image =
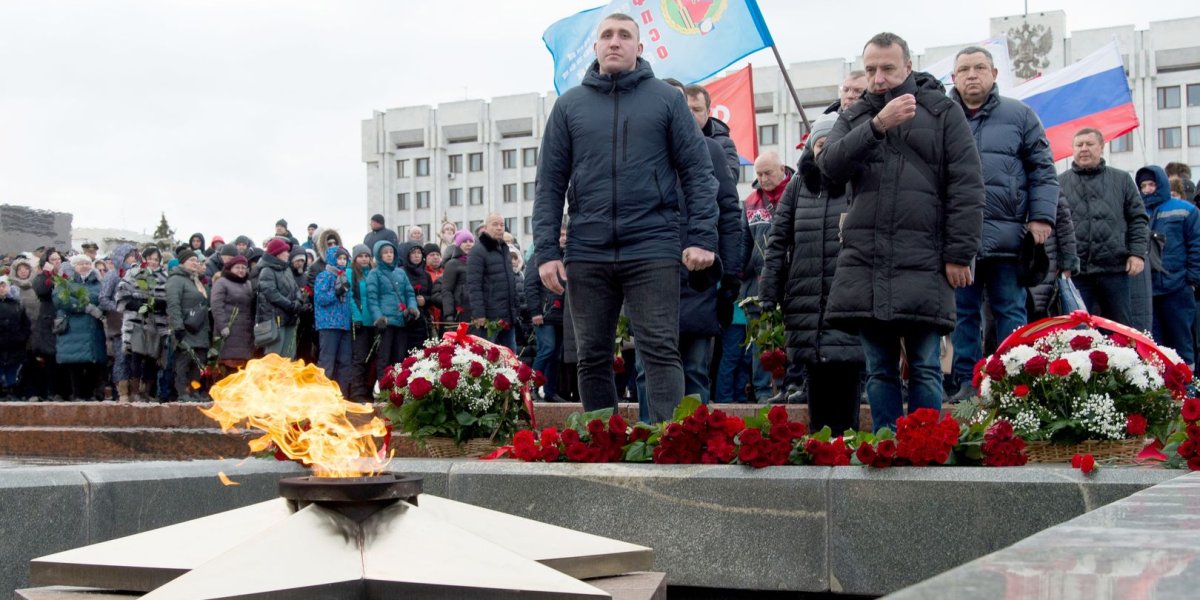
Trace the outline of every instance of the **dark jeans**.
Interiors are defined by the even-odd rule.
[[[638,354],[647,370],[647,389],[650,422],[670,420],[674,409],[682,399],[684,387],[683,371],[678,345],[679,260],[633,261],[610,263],[570,262],[566,267],[571,292],[568,298],[578,349],[579,387],[584,409],[588,411],[617,406],[617,397],[612,366],[614,340],[618,318],[623,304],[629,317]]]
[[[1175,350],[1187,365],[1194,365],[1195,358],[1192,334],[1192,324],[1196,315],[1196,302],[1191,287],[1185,287],[1177,291],[1153,296],[1153,336],[1157,342]]]
[[[1017,261],[1012,259],[982,259],[977,262],[975,278],[972,285],[955,290],[957,316],[952,338],[954,356],[951,376],[956,386],[969,385],[973,368],[983,355],[983,326],[982,319],[985,295],[996,322],[996,338],[1001,342],[1017,329],[1026,324],[1027,315],[1025,310],[1026,290],[1017,283]]]
[[[207,348],[193,348],[191,354],[181,346],[176,348],[174,370],[174,389],[179,398],[197,395],[202,391],[198,388],[193,390],[192,382],[199,382],[200,378],[201,366],[197,361],[204,361],[207,356]]]
[[[368,373],[369,367],[368,362],[375,335],[375,331],[373,327],[357,324],[353,324],[351,348],[350,389],[350,399],[359,402],[370,402],[372,387]]]
[[[817,431],[826,426],[830,427],[834,435],[838,435],[848,429],[857,430],[859,425],[860,403],[860,385],[863,372],[863,365],[859,363],[828,362],[807,364],[808,398],[811,431]]]
[[[859,333],[866,360],[867,392],[872,414],[874,432],[885,426],[894,430],[897,418],[904,414],[901,392],[900,365],[902,338],[907,358],[909,374],[908,396],[909,412],[921,408],[942,409],[942,373],[940,363],[940,336],[932,327],[916,324],[897,326],[873,320],[863,325]]]
[[[319,357],[318,364],[325,372],[326,377],[338,383],[344,397],[349,395],[350,375],[350,364],[352,360],[351,335],[350,330],[330,329],[318,330],[319,338]]]
[[[1128,326],[1133,326],[1130,277],[1124,273],[1107,273],[1088,275],[1073,275],[1072,280],[1077,288],[1090,314],[1106,318]]]
[[[680,334],[679,345],[684,374],[684,395],[699,395],[701,403],[708,404],[710,400],[710,382],[708,374],[708,365],[714,338]],[[650,422],[649,407],[646,400],[645,371],[639,355],[635,362],[636,370],[636,381],[639,403],[639,421]]]
[[[405,347],[405,355],[407,355],[415,348],[422,348],[429,335],[429,332],[424,318],[419,318],[406,324],[405,329],[406,340]]]
[[[742,324],[729,325],[723,333],[722,350],[717,378],[715,403],[743,402],[746,397],[745,388],[750,378],[751,370],[751,359],[748,349],[742,346],[745,340],[746,326]]]
[[[554,401],[558,388],[558,372],[561,361],[563,334],[561,324],[553,324],[544,322],[544,325],[536,326],[537,352],[532,367],[543,374],[545,382],[542,390],[544,401]]]
[[[376,349],[376,359],[377,377],[383,377],[385,367],[401,362],[405,358],[406,340],[406,332],[404,327],[389,326],[383,330],[378,347]]]
[[[105,365],[94,363],[74,363],[62,365],[68,374],[70,389],[69,399],[82,401],[98,399],[98,385]]]

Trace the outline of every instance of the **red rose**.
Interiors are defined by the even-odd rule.
[[[382,376],[379,381],[379,386],[381,390],[384,390],[392,387],[395,382],[395,373],[393,367],[386,367]]]
[[[464,307],[460,306],[456,306],[455,308],[455,312],[457,313],[461,313],[464,312]]]
[[[1185,400],[1181,410],[1181,414],[1184,421],[1191,422],[1200,420],[1200,399],[1192,397]]]
[[[985,370],[988,377],[994,381],[997,381],[1001,379],[1006,375],[1006,371],[1002,362],[997,358],[992,358],[986,365]]]
[[[1072,349],[1078,351],[1087,350],[1092,347],[1092,338],[1082,335],[1077,335],[1070,340],[1069,345]]]
[[[438,353],[439,367],[444,370],[449,370],[453,368],[452,357],[452,353]]]
[[[501,329],[506,331],[510,329],[511,325],[504,319],[501,319],[497,322]]]
[[[896,450],[895,441],[892,439],[887,439],[879,442],[875,450],[882,457],[890,459],[894,458],[896,454]]]
[[[613,413],[608,420],[608,427],[611,432],[618,433],[624,433],[627,429],[627,423],[620,414]]]
[[[579,442],[575,442],[566,446],[566,455],[568,460],[572,462],[585,462],[589,455],[589,450],[586,444]]]
[[[1051,362],[1049,366],[1049,372],[1054,375],[1058,376],[1065,377],[1071,374],[1073,370],[1068,360],[1064,358],[1060,358]]]
[[[1129,434],[1133,436],[1141,436],[1146,433],[1148,424],[1146,418],[1139,414],[1132,414],[1127,417],[1127,422],[1126,429]]]
[[[1182,363],[1178,363],[1167,367],[1164,378],[1166,387],[1173,392],[1177,398],[1186,395],[1187,387],[1193,377],[1191,371],[1187,365]]]
[[[1109,337],[1113,344],[1120,347],[1128,347],[1133,345],[1132,340],[1128,337],[1122,334],[1118,333],[1112,333]]]
[[[394,391],[389,394],[389,401],[394,405],[398,407],[403,405],[404,400],[404,396],[402,392]]]
[[[408,388],[414,399],[420,399],[429,393],[433,388],[433,384],[423,377],[418,377],[409,383]]]
[[[984,370],[987,362],[987,358],[981,358],[976,364],[972,371],[973,374],[972,379],[972,387],[977,390],[979,390],[984,376]]]
[[[398,303],[398,308],[400,312],[404,312],[407,308],[406,304],[402,303]]]
[[[771,370],[772,376],[775,380],[783,379],[786,374],[786,369],[781,366],[775,368]]]
[[[476,343],[472,343],[469,347],[469,351],[472,353],[482,357],[486,355],[486,353],[482,346]]]
[[[535,387],[541,387],[545,384],[546,380],[543,374],[539,371],[534,371],[534,377],[533,381]]]
[[[396,374],[395,383],[395,388],[404,388],[408,387],[409,383],[409,377],[411,376],[411,372],[407,369],[403,369],[398,373]]]
[[[859,461],[864,465],[870,465],[877,459],[877,454],[874,447],[870,444],[866,442],[862,442],[858,447],[855,454]]]
[[[557,299],[555,299],[552,304],[553,308],[556,309],[560,309],[562,308],[562,304],[561,300]]]
[[[1023,398],[1027,396],[1030,391],[1029,386],[1024,384],[1020,384],[1015,387],[1013,391],[1014,395],[1019,398]]]
[[[1035,376],[1040,376],[1046,373],[1048,364],[1048,360],[1044,356],[1038,355],[1031,358],[1025,362],[1024,367],[1025,371],[1030,375]]]
[[[460,372],[451,370],[443,373],[440,377],[440,383],[448,390],[453,391],[457,386],[459,382]]]
[[[486,355],[486,359],[490,362],[495,363],[499,359],[500,355],[500,349],[496,346],[492,346],[487,349]]]
[[[613,367],[614,373],[625,373],[625,363],[623,357],[619,355],[615,355],[613,361]]]
[[[634,427],[631,431],[629,437],[629,442],[647,441],[651,432],[649,429],[642,427]]]
[[[511,389],[512,383],[502,374],[497,374],[493,381],[493,388],[499,391],[507,391]]]
[[[476,361],[472,361],[468,368],[468,373],[472,378],[477,378],[483,375],[485,370],[484,366],[480,363]]]
[[[522,383],[528,383],[533,377],[533,370],[522,362],[517,368],[517,378]]]
[[[413,356],[410,356],[405,358],[402,362],[402,367],[406,368],[410,368],[418,361],[417,357]]]
[[[768,414],[768,422],[774,425],[788,422],[788,413],[786,408],[782,405],[775,405],[770,408]]]
[[[1088,354],[1091,364],[1092,372],[1103,372],[1108,369],[1109,357],[1106,352],[1099,350],[1094,350]]]

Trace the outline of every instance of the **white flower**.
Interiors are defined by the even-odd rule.
[[[1090,379],[1092,366],[1089,355],[1091,351],[1074,351],[1063,356],[1071,366],[1074,373],[1081,377],[1085,383]]]
[[[1014,429],[1018,435],[1025,436],[1036,433],[1040,427],[1040,419],[1035,411],[1027,409],[1019,411],[1012,421]]]
[[[1025,345],[1020,345],[1012,349],[1003,356],[1002,361],[1005,367],[1006,373],[1010,376],[1014,376],[1020,374],[1025,363],[1031,358],[1039,354],[1033,347]]]
[[[1071,403],[1074,416],[1087,431],[1101,438],[1117,440],[1125,437],[1126,415],[1116,409],[1113,399],[1107,394],[1093,394],[1083,398],[1077,398]]]
[[[1177,364],[1183,362],[1179,354],[1173,349],[1169,347],[1165,346],[1159,346],[1159,350],[1173,363]]]
[[[1109,368],[1124,372],[1141,365],[1142,361],[1134,349],[1125,347],[1113,347],[1102,348],[1107,353],[1109,358]]]

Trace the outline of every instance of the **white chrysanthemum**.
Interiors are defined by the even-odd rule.
[[[991,397],[992,382],[990,378],[984,377],[981,383],[980,388],[980,397],[987,399]]]
[[[1031,358],[1039,354],[1032,346],[1020,345],[1007,352],[1001,359],[1006,371],[1009,376],[1013,376],[1020,373],[1025,363]]]
[[[1090,433],[1104,439],[1120,439],[1124,438],[1127,416],[1116,409],[1113,399],[1108,394],[1093,394],[1086,397],[1073,399],[1072,406],[1075,418]]]
[[[1125,347],[1109,347],[1103,349],[1108,355],[1109,359],[1108,363],[1110,368],[1118,371],[1125,372],[1142,365],[1142,361],[1134,349]]]
[[[1068,353],[1063,356],[1071,366],[1074,373],[1078,375],[1085,383],[1090,379],[1092,370],[1090,355],[1090,350],[1088,351],[1076,351]]]

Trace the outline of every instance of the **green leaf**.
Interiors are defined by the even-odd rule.
[[[682,421],[687,417],[695,413],[696,409],[702,404],[699,395],[694,394],[684,396],[680,403],[675,409],[673,415],[673,421]]]
[[[894,439],[895,435],[892,429],[885,427],[880,429],[876,432],[874,434],[876,441],[881,441],[889,439]]]
[[[623,460],[627,462],[651,462],[653,457],[653,447],[642,441],[638,441],[627,445],[623,450]]]
[[[822,442],[827,443],[832,439],[832,431],[829,426],[825,426],[820,430],[816,432],[811,435],[812,438]]]
[[[458,423],[464,426],[470,426],[475,424],[480,421],[475,416],[468,412],[464,411],[465,412],[459,412],[456,416]]]

